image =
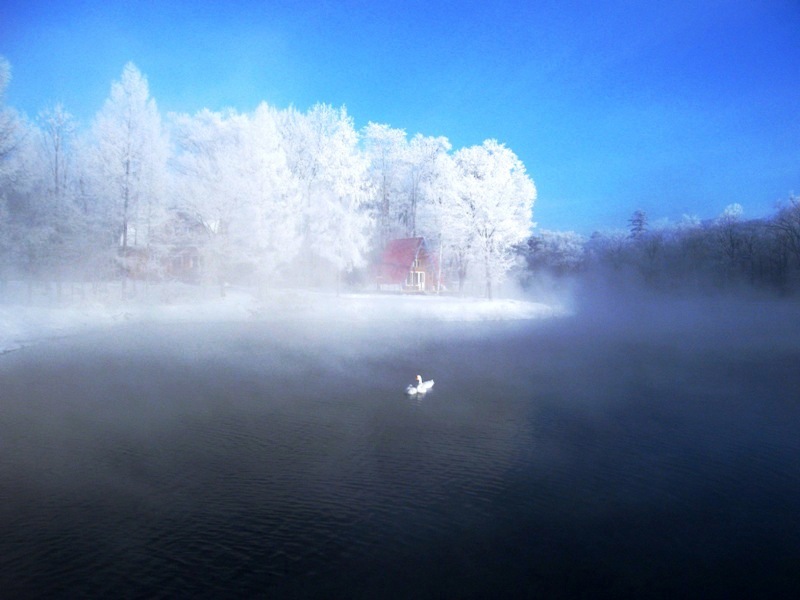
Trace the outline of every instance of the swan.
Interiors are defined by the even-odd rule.
[[[406,389],[406,393],[410,395],[424,394],[432,388],[434,384],[434,380],[423,381],[420,375],[417,375],[417,385],[409,385]]]

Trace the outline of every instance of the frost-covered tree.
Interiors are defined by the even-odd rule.
[[[5,105],[5,91],[11,79],[11,68],[8,62],[4,57],[0,56],[0,178],[3,177],[5,164],[19,143],[21,134],[21,121],[15,110]]]
[[[265,284],[294,258],[299,248],[299,195],[287,164],[278,127],[279,116],[276,110],[262,103],[252,114],[242,114],[231,110],[221,113],[204,110],[191,117],[184,115],[176,118],[177,139],[180,152],[175,163],[179,173],[180,209],[201,223],[210,237],[205,249],[210,274],[222,281],[237,277],[254,277],[259,284]]]
[[[460,242],[471,238],[470,221],[461,203],[460,188],[460,179],[452,156],[447,153],[449,143],[441,145],[441,152],[435,157],[430,174],[422,183],[420,190],[420,203],[418,209],[418,232],[426,238],[430,247],[436,249],[438,280],[440,287],[447,264],[453,264],[457,270],[459,265],[466,263],[458,258],[466,245]]]
[[[226,273],[226,264],[230,262],[227,252],[230,245],[226,240],[230,226],[231,215],[236,209],[235,192],[232,188],[234,176],[230,172],[233,162],[227,160],[236,145],[236,136],[231,133],[232,128],[225,115],[205,109],[194,115],[176,115],[173,136],[176,142],[177,153],[174,159],[175,177],[176,208],[201,225],[208,234],[208,240],[201,248],[204,256],[205,276],[219,282],[223,293]]]
[[[6,157],[2,187],[2,195],[5,205],[6,220],[2,227],[4,251],[3,261],[5,268],[29,279],[42,276],[47,262],[47,241],[50,236],[48,229],[47,200],[41,181],[42,170],[40,161],[41,155],[35,141],[35,128],[28,122],[20,119],[16,126],[18,137],[13,152]]]
[[[102,223],[106,229],[105,246],[99,243],[92,228],[95,205],[79,194],[81,177],[86,180],[80,141],[76,134],[76,122],[60,104],[40,112],[36,123],[23,122],[23,134],[12,159],[15,183],[11,192],[12,208],[9,212],[11,230],[16,238],[12,247],[16,267],[29,278],[44,281],[56,280],[59,299],[63,281],[68,277],[73,280],[82,279],[85,272],[80,267],[86,267],[97,276],[101,272],[89,257],[107,250],[113,236],[108,235],[108,223]]]
[[[632,243],[629,233],[622,229],[611,230],[594,232],[586,243],[587,256],[596,268],[604,270],[609,268],[613,271],[619,271],[625,266],[629,259],[630,250]]]
[[[343,107],[338,109],[324,104],[317,104],[304,114],[292,109],[285,112],[282,127],[283,141],[290,169],[296,179],[301,199],[302,268],[311,276],[321,273],[322,269],[317,269],[320,260],[334,266],[340,274],[364,265],[369,244],[372,222],[368,209],[370,183],[367,157],[358,149],[359,139],[352,120]]]
[[[449,141],[443,137],[428,137],[418,134],[407,140],[405,131],[380,124],[371,123],[363,130],[363,141],[370,168],[371,183],[374,197],[373,203],[377,208],[379,247],[383,247],[389,239],[399,237],[414,237],[424,233],[430,233],[431,228],[419,219],[419,212],[426,199],[425,194],[443,181],[437,171],[439,157],[451,149]],[[433,178],[439,178],[435,184]]]
[[[0,56],[0,279],[5,279],[5,275],[10,265],[13,245],[11,238],[12,230],[7,202],[10,189],[12,183],[10,159],[18,143],[19,127],[17,114],[5,105],[5,91],[11,76],[10,65],[4,57]]]
[[[376,216],[377,244],[379,248],[383,248],[389,240],[401,235],[399,220],[400,206],[404,199],[403,190],[404,175],[406,168],[407,141],[405,130],[392,128],[388,125],[369,122],[363,130],[362,141],[369,164],[369,172],[372,194],[371,202],[373,211]]]
[[[59,294],[67,265],[78,255],[72,243],[81,232],[68,211],[69,196],[65,186],[67,180],[60,180],[64,187],[59,191],[60,197],[56,197],[48,149],[43,143],[43,133],[35,124],[28,121],[20,121],[21,136],[13,154],[8,160],[9,180],[3,191],[6,198],[6,222],[2,225],[5,249],[3,258],[6,268],[11,267],[16,274],[24,277],[29,281],[56,281]]]
[[[299,207],[295,183],[288,168],[278,127],[278,113],[263,102],[252,114],[241,114],[231,110],[221,113],[204,110],[191,117],[183,115],[177,118],[177,138],[180,151],[175,164],[180,174],[181,209],[203,223],[209,237],[207,248],[207,266],[221,282],[232,277],[254,277],[259,284],[265,284],[296,255],[298,249]]]
[[[40,144],[41,180],[42,194],[47,200],[48,220],[52,228],[55,259],[58,269],[58,282],[70,271],[77,275],[76,268],[83,260],[88,248],[86,239],[88,224],[85,211],[81,210],[77,195],[78,191],[76,146],[77,142],[77,123],[74,118],[61,104],[57,104],[40,112],[38,119]]]
[[[100,200],[108,226],[117,232],[119,253],[125,258],[132,247],[145,248],[152,244],[154,232],[163,225],[166,184],[166,166],[169,150],[169,142],[164,132],[155,100],[150,97],[147,80],[132,62],[124,66],[120,81],[112,83],[110,95],[92,123],[91,132],[92,142],[87,148],[89,184],[93,195]]]
[[[251,228],[242,227],[245,238],[240,238],[242,247],[252,250],[257,262],[256,270],[263,282],[292,261],[299,250],[300,245],[298,236],[300,199],[296,183],[289,169],[279,127],[280,119],[278,112],[263,102],[249,118],[249,126],[244,137],[242,163],[247,170],[245,177],[252,189],[251,202],[239,218],[250,222]]]
[[[71,152],[77,125],[73,116],[58,102],[52,107],[40,112],[38,121],[44,154],[48,171],[49,187],[49,193],[54,199],[56,212],[60,212],[62,201],[67,193],[70,180]]]
[[[417,219],[418,207],[422,200],[422,194],[425,183],[433,176],[437,158],[441,153],[450,151],[450,142],[445,137],[428,137],[417,133],[409,142],[406,154],[407,165],[405,187],[407,200],[402,217],[406,227],[407,235],[416,237],[418,228]]]
[[[461,242],[467,247],[472,258],[479,267],[485,284],[485,293],[488,298],[492,297],[494,285],[502,281],[515,259],[513,247],[527,239],[533,226],[532,211],[536,196],[536,188],[526,172],[524,165],[510,149],[494,140],[487,140],[481,145],[459,150],[455,155],[455,161],[461,180],[461,204],[469,219],[471,236]]]
[[[585,237],[573,231],[562,231],[540,230],[527,241],[525,252],[527,263],[531,270],[545,270],[556,275],[578,272],[584,265],[587,241]]]

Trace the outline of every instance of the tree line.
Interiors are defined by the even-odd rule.
[[[536,188],[522,163],[510,149],[494,140],[454,151],[446,137],[408,136],[404,130],[372,122],[358,131],[346,109],[319,103],[306,111],[275,108],[263,102],[252,112],[202,110],[194,114],[170,114],[164,119],[150,93],[146,77],[131,63],[125,65],[119,80],[112,83],[108,98],[87,127],[81,127],[65,107],[57,103],[29,119],[5,104],[2,96],[10,80],[10,65],[0,57],[0,279],[18,278],[66,281],[134,278],[165,279],[177,274],[170,266],[183,259],[200,263],[199,278],[220,283],[239,281],[265,286],[286,282],[313,284],[368,277],[368,268],[392,238],[423,236],[438,255],[453,287],[462,289],[468,280],[478,281],[488,296],[518,260],[516,248],[530,236]],[[197,255],[180,254],[191,248]]]
[[[756,289],[785,294],[797,293],[800,289],[800,197],[790,196],[786,201],[778,203],[773,213],[766,218],[744,219],[742,205],[730,204],[717,218],[704,221],[687,216],[677,224],[664,223],[651,225],[645,211],[635,210],[625,228],[607,232],[597,232],[588,238],[572,232],[539,231],[518,248],[524,264],[519,274],[525,285],[532,285],[541,274],[558,277],[571,276],[596,277],[608,282],[635,282],[658,291],[702,291]]]

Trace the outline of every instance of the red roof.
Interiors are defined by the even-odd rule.
[[[396,239],[389,242],[384,251],[378,269],[378,277],[385,283],[400,283],[404,282],[415,260],[418,256],[420,250],[424,248],[424,239],[421,237]]]

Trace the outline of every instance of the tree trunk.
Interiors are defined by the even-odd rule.
[[[492,299],[492,277],[489,260],[488,252],[485,252],[484,257],[484,262],[486,282],[486,298],[490,300]]]
[[[438,254],[438,261],[437,284],[437,296],[441,291],[441,286],[442,264],[443,242],[440,235],[439,251]]]

